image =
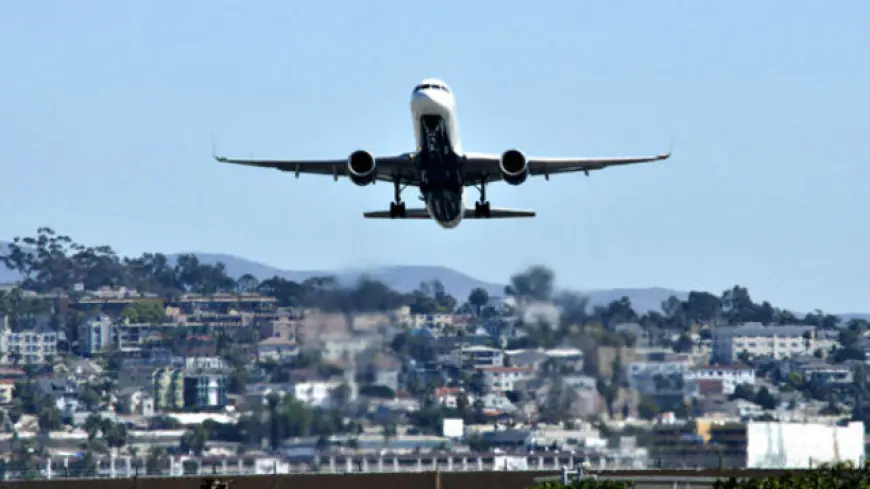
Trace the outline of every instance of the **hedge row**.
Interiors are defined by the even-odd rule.
[[[834,465],[823,465],[815,469],[790,471],[778,476],[740,479],[734,477],[716,481],[713,489],[870,489],[870,463],[857,467],[848,462]],[[532,489],[631,489],[632,483],[623,481],[603,480],[596,480],[589,478],[585,478],[581,481],[573,480],[566,487],[559,481],[551,481],[537,485]]]

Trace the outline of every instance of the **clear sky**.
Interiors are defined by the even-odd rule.
[[[870,3],[863,0],[819,1],[470,1],[328,0],[306,1],[7,1],[0,2],[0,190],[0,240],[31,233],[44,224],[87,244],[109,243],[122,253],[196,251],[227,252],[292,270],[391,264],[445,264],[485,280],[502,281],[529,264],[542,263],[555,268],[559,285],[577,288],[662,286],[718,292],[737,283],[748,286],[754,298],[802,311],[819,307],[831,312],[870,311],[870,90]],[[536,220],[467,221],[449,232],[428,221],[400,222],[363,220],[362,211],[386,209],[393,193],[386,183],[360,189],[350,182],[219,164],[211,160],[211,133],[221,153],[246,157],[342,158],[357,148],[388,155],[413,149],[409,99],[414,83],[428,76],[444,79],[456,93],[463,145],[467,151],[499,152],[513,147],[544,156],[599,156],[653,154],[675,147],[668,162],[530,181],[514,189],[500,183],[487,187],[492,205],[536,209]],[[416,202],[416,193],[406,190],[405,201]]]

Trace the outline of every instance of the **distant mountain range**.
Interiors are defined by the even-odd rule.
[[[459,300],[467,298],[471,290],[478,287],[485,289],[492,296],[502,296],[506,285],[483,281],[447,267],[435,266],[403,265],[376,267],[365,269],[315,270],[294,271],[281,269],[262,263],[232,255],[215,253],[195,253],[203,263],[223,262],[230,276],[237,278],[245,274],[250,274],[261,280],[277,276],[296,281],[302,281],[310,277],[333,275],[341,283],[351,285],[364,276],[380,281],[400,292],[410,292],[417,288],[422,281],[437,280],[443,283],[447,291]],[[580,291],[589,297],[591,305],[605,305],[624,296],[628,297],[637,312],[642,313],[652,310],[660,310],[661,303],[673,295],[684,301],[689,292],[657,287],[649,288],[622,288]],[[17,275],[0,264],[0,283],[7,283],[17,280]],[[857,318],[870,319],[870,314],[857,313],[839,315],[845,319]],[[172,261],[180,254],[167,254],[168,258]],[[5,249],[6,243],[0,241],[0,249]]]

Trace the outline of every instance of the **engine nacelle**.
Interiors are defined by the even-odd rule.
[[[351,181],[357,185],[362,186],[369,185],[375,180],[376,174],[376,164],[374,156],[369,152],[362,150],[352,152],[348,158],[348,173]]]
[[[514,186],[522,184],[528,177],[529,173],[528,166],[528,161],[524,153],[519,150],[512,149],[506,151],[501,155],[499,164],[503,179],[507,183]]]

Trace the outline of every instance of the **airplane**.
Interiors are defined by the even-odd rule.
[[[387,156],[375,156],[363,149],[353,151],[346,159],[312,160],[240,159],[214,155],[218,162],[268,168],[295,173],[297,179],[301,173],[329,175],[336,181],[344,176],[360,187],[381,181],[390,182],[394,185],[394,199],[388,211],[365,212],[363,217],[377,219],[432,219],[445,229],[456,228],[463,219],[520,218],[536,216],[534,211],[491,207],[486,198],[486,184],[500,180],[514,186],[524,183],[529,176],[544,176],[548,181],[551,175],[583,171],[588,177],[589,171],[614,166],[664,160],[670,158],[671,152],[652,156],[626,157],[585,157],[563,158],[528,156],[520,149],[509,149],[500,154],[470,153],[463,151],[459,136],[454,95],[446,83],[437,79],[423,79],[412,91],[410,105],[416,142],[416,151]],[[406,208],[400,193],[409,186],[417,186],[426,208]],[[473,209],[465,207],[465,187],[476,187],[481,195]]]

